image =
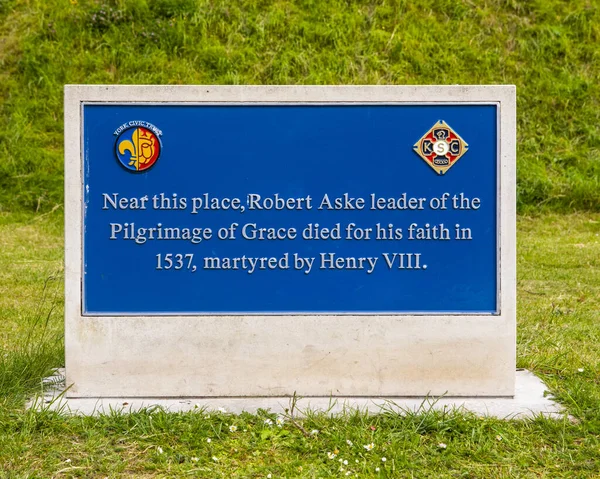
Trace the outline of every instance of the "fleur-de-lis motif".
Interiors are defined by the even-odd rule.
[[[161,144],[157,134],[148,128],[137,126],[123,131],[116,140],[115,149],[115,153],[122,166],[131,171],[142,172],[152,167],[156,162],[161,152]]]
[[[118,144],[118,151],[120,155],[124,155],[128,151],[130,155],[128,166],[133,166],[136,170],[144,169],[143,165],[150,164],[157,154],[157,141],[155,136],[149,131],[141,127],[135,129],[132,134],[131,140],[125,139]]]
[[[122,156],[127,150],[131,155],[129,164],[130,166],[135,165],[135,168],[138,169],[137,158],[137,151],[135,145],[129,140],[123,140],[118,146],[118,151]]]

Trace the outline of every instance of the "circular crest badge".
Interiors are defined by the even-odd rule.
[[[115,145],[115,152],[119,161],[126,169],[136,172],[141,172],[147,170],[153,166],[159,158],[161,151],[161,143],[157,135],[149,129],[139,126],[134,126],[123,130],[118,136]]]

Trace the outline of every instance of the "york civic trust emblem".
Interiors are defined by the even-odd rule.
[[[427,133],[418,140],[413,147],[415,152],[440,175],[444,174],[468,151],[468,144],[446,123],[440,119],[435,125],[431,127]]]
[[[162,147],[160,139],[162,132],[156,127],[150,123],[145,121],[131,121],[121,125],[115,130],[114,135],[116,135],[115,148],[115,154],[122,166],[131,171],[136,172],[141,172],[150,169],[157,161],[160,156]]]

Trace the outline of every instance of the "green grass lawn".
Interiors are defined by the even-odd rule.
[[[540,418],[518,421],[477,418],[468,414],[428,412],[403,416],[387,413],[370,416],[355,411],[338,417],[312,413],[300,421],[308,436],[287,419],[278,428],[277,417],[265,410],[256,415],[201,411],[179,414],[150,410],[129,415],[111,414],[98,417],[65,417],[50,411],[24,411],[24,398],[40,389],[40,379],[63,363],[63,285],[62,272],[63,242],[61,210],[46,215],[0,214],[0,422],[0,478],[93,477],[221,477],[278,478],[289,477],[350,477],[453,478],[587,478],[600,477],[600,264],[600,214],[550,215],[518,218],[518,365],[539,374],[571,416],[556,420]],[[363,447],[373,443],[371,452]]]

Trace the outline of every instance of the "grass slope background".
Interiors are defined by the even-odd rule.
[[[62,119],[63,85],[68,83],[151,84],[516,84],[518,89],[518,205],[520,213],[538,211],[600,210],[600,7],[597,0],[461,0],[375,1],[309,0],[285,1],[163,0],[0,0],[0,211],[49,211],[63,203],[63,132]]]

